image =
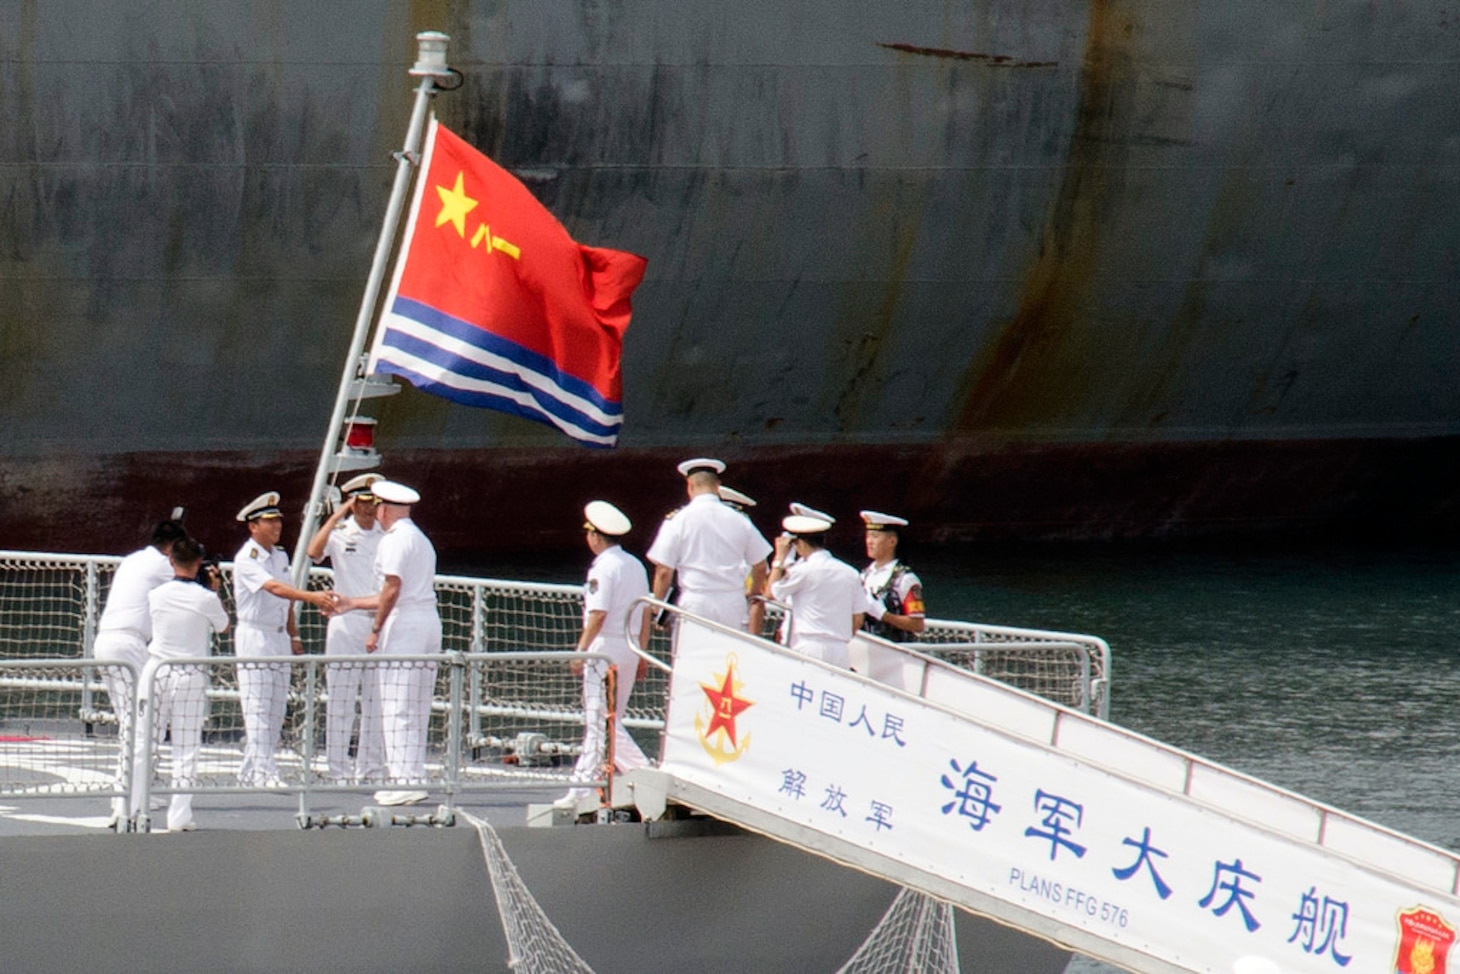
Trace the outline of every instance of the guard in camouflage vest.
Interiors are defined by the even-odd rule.
[[[897,560],[896,553],[900,529],[908,525],[907,519],[864,509],[860,512],[865,528],[866,554],[873,560],[861,573],[862,583],[868,597],[868,604],[862,629],[876,636],[895,642],[910,642],[925,629],[925,614],[921,581],[908,567]]]

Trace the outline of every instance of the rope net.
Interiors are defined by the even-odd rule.
[[[486,821],[462,812],[462,818],[477,829],[487,867],[489,872],[508,949],[508,968],[523,974],[593,974],[592,970],[570,946],[537,902],[521,879],[494,829]]]
[[[838,974],[958,974],[960,967],[955,935],[953,908],[948,904],[903,887],[871,933],[850,959],[839,969]]]

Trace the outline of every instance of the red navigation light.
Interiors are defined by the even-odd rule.
[[[373,451],[376,420],[368,417],[356,417],[346,421],[345,447],[352,450]]]

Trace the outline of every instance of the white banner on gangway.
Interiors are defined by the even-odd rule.
[[[1412,887],[1311,845],[1241,822],[1187,799],[1089,766],[1055,750],[992,729],[938,707],[839,670],[683,618],[675,662],[663,769],[676,777],[796,826],[824,834],[1188,971],[1445,973],[1460,905],[1440,894],[1417,897]]]

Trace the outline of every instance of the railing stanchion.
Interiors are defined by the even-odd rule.
[[[95,561],[87,561],[85,568],[84,599],[84,610],[82,624],[82,656],[89,659],[94,657],[94,642],[98,624],[99,606],[97,567]],[[94,711],[93,695],[89,679],[83,687],[81,697],[82,713],[89,715]],[[86,724],[86,731],[89,735],[92,731],[92,723],[88,720]]]
[[[454,808],[455,793],[459,790],[462,765],[461,758],[464,745],[462,711],[465,681],[464,674],[468,664],[459,653],[451,652],[447,654],[450,669],[449,680],[449,697],[447,711],[447,730],[446,753],[443,771],[446,798],[445,805],[448,809]]]
[[[472,619],[471,654],[486,653],[486,600],[483,586],[475,583],[472,587]],[[468,713],[468,743],[473,747],[482,737],[479,707],[481,702],[481,669],[471,665],[470,670]]]

